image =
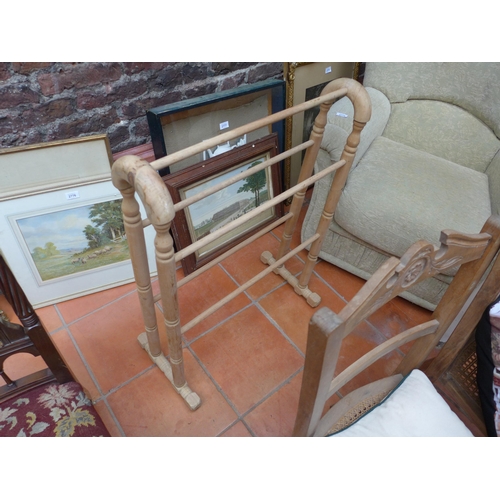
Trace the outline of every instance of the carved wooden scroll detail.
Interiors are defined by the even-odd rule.
[[[471,235],[445,229],[441,234],[440,239],[441,245],[437,247],[426,241],[422,240],[417,242],[410,247],[400,259],[393,257],[388,259],[371,278],[339,315],[342,320],[348,323],[354,322],[356,324],[367,318],[375,311],[384,304],[411,287],[429,278],[481,257],[487,246],[492,236],[486,233]],[[346,328],[346,335],[351,329]]]

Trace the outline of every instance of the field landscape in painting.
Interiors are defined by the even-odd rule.
[[[269,199],[269,181],[265,170],[263,170],[195,203],[189,207],[189,216],[194,231],[193,242],[224,226],[230,222],[240,217]],[[186,198],[193,196],[199,192],[213,186],[263,162],[264,157],[249,164],[245,164],[237,168],[218,176],[202,182],[195,187],[190,187],[185,193]]]
[[[121,210],[121,200],[114,200],[32,216],[19,218],[16,222],[42,281],[46,281],[82,272],[123,261],[130,258],[123,222]]]

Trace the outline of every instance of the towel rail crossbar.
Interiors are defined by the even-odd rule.
[[[209,262],[180,280],[177,284],[178,288],[182,286],[225,259],[258,239],[268,233],[282,224],[292,217],[292,214],[288,213],[282,217],[259,231],[230,249],[220,256]]]
[[[179,251],[175,255],[175,261],[178,262],[215,240],[233,230],[274,206],[282,202],[294,194],[305,189],[315,182],[345,165],[345,160],[342,160],[330,166],[319,173],[300,183],[268,201],[263,203],[257,208],[220,228],[212,233]]]
[[[261,163],[254,167],[250,168],[226,181],[220,183],[199,193],[177,203],[173,206],[176,212],[185,208],[217,192],[238,182],[283,160],[293,155],[306,149],[314,144],[314,141],[307,141],[298,145],[298,146]]]
[[[210,269],[230,256],[258,239],[282,224],[292,216],[292,214],[288,213],[287,214],[259,231],[250,237],[241,242],[237,245],[231,248],[221,255],[197,269],[177,282],[177,287],[178,289]],[[157,302],[162,299],[161,293],[154,295],[154,301]]]
[[[329,103],[328,108],[338,99],[348,94],[348,89],[342,88],[335,91],[322,94],[321,96],[284,110],[239,127],[232,130],[203,141],[199,143],[151,162],[151,166],[157,170],[159,170],[211,148],[226,142],[240,137],[251,132],[288,118],[296,114],[323,104]]]
[[[270,265],[258,274],[222,299],[199,315],[182,327],[181,329],[182,335],[190,329],[195,326],[209,316],[240,294],[282,265],[287,261],[319,238],[319,234],[315,234],[292,250],[282,258]]]
[[[314,145],[314,141],[309,141],[304,142],[293,148],[253,167],[233,177],[210,188],[208,188],[198,193],[175,204],[174,205],[175,212],[182,210],[195,203],[213,194],[261,171],[292,156],[292,155],[300,152]],[[148,227],[151,223],[147,217],[143,221],[143,227]]]

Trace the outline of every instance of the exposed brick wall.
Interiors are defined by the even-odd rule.
[[[275,77],[282,78],[282,63],[93,63],[0,63],[0,148],[46,142],[87,135],[108,133],[113,153],[146,143],[150,140],[145,110],[158,106]]]

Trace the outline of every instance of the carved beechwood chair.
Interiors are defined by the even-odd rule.
[[[181,335],[272,271],[278,274],[291,284],[299,295],[303,296],[311,306],[316,307],[322,299],[307,287],[323,241],[355,154],[361,131],[371,115],[371,103],[364,87],[354,80],[342,78],[329,83],[318,98],[274,114],[189,147],[149,163],[136,156],[123,156],[114,163],[112,169],[112,181],[123,197],[122,212],[146,331],[139,336],[139,342],[193,411],[201,404],[199,397],[189,386],[185,378]],[[290,117],[318,105],[320,109],[310,139],[214,187],[174,204],[165,183],[157,172],[189,157]],[[174,253],[173,241],[169,231],[174,217],[187,207],[222,189],[302,151],[305,155],[297,185],[263,203],[258,207],[185,248]],[[268,267],[256,276],[190,322],[181,326],[177,296],[177,289],[231,254],[284,222],[284,233],[277,256],[265,251],[260,258]],[[293,195],[289,211],[286,215],[178,282],[176,278],[176,263],[272,207],[282,203]],[[339,160],[317,175],[311,175],[326,124],[326,116],[333,102],[346,95],[354,107],[352,130]],[[292,250],[290,245],[307,189],[319,179],[334,172],[335,176],[316,231],[304,243]],[[156,234],[155,240],[156,264],[161,294],[153,296],[143,228],[153,224]],[[161,351],[154,305],[160,299],[162,303],[168,341],[169,360]],[[309,256],[299,277],[294,276],[285,268],[285,262],[310,244]],[[136,193],[147,212],[147,218],[142,220]]]
[[[0,253],[0,294],[4,296],[20,323],[11,322],[5,313],[0,316],[0,437],[76,437],[109,436],[108,431],[78,382],[73,377],[11,271]],[[42,358],[46,366],[37,372],[15,378],[6,368],[7,360],[24,352]]]
[[[498,254],[500,243],[500,216],[491,216],[485,224],[480,234],[470,235],[452,231],[442,231],[439,248],[423,240],[414,243],[401,258],[391,257],[378,269],[349,303],[337,314],[326,308],[319,309],[310,320],[304,372],[294,432],[294,436],[469,436],[473,435],[457,416],[462,414],[473,428],[474,435],[486,436],[481,408],[470,387],[475,383],[475,367],[468,348],[474,340],[474,330],[486,308],[497,298],[500,292],[500,261]],[[337,364],[344,340],[357,326],[383,307],[392,298],[440,272],[459,267],[457,273],[435,310],[429,321],[402,332],[361,357],[339,373]],[[376,361],[411,341],[413,343],[391,376],[356,389],[346,394],[343,388]],[[434,357],[430,356],[441,340],[442,346]],[[333,405],[336,396],[342,398]],[[456,413],[452,412],[447,400]]]

